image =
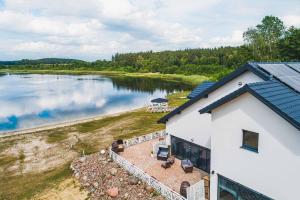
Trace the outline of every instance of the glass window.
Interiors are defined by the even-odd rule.
[[[246,130],[243,130],[243,141],[242,148],[243,148],[256,152],[258,152],[258,143],[259,135],[258,133]]]
[[[218,200],[270,200],[272,199],[268,197],[251,189],[233,181],[220,175],[218,175]]]
[[[174,155],[178,158],[182,160],[185,159],[190,159],[194,166],[203,170],[209,173],[210,171],[210,150],[204,147],[195,144],[177,137],[171,135],[171,149],[172,155]]]

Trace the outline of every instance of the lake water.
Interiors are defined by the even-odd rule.
[[[70,121],[105,114],[110,114],[129,110],[147,105],[151,99],[159,97],[164,97],[168,92],[172,92],[190,88],[190,86],[178,83],[165,81],[154,79],[117,77],[113,78],[86,75],[82,76],[64,75],[41,75],[32,74],[28,75],[0,75],[0,132],[12,131],[30,128],[59,122]]]

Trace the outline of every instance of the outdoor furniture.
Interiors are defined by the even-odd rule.
[[[117,140],[118,148],[118,152],[124,152],[124,147],[123,140]]]
[[[167,145],[159,145],[158,151],[157,154],[157,160],[162,160],[167,161],[167,160],[169,156],[169,149]]]
[[[112,144],[112,151],[116,153],[123,152],[124,150],[123,140],[116,140],[118,141],[114,141]]]
[[[192,173],[193,171],[193,165],[191,161],[187,159],[186,160],[182,160],[181,162],[181,166],[185,173]]]
[[[186,198],[187,198],[187,188],[190,187],[190,183],[188,181],[184,181],[181,183],[180,190],[180,195],[181,195]]]
[[[167,159],[168,163],[169,161],[171,165],[173,165],[175,161],[175,157],[173,156],[171,156]]]
[[[161,168],[162,166],[165,170],[166,169],[171,167],[171,163],[169,161],[165,161],[161,164]]]
[[[111,146],[111,150],[116,153],[120,152],[118,150],[118,145],[117,141],[114,141]]]

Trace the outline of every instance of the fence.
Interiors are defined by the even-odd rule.
[[[176,192],[160,182],[154,178],[150,176],[140,169],[119,155],[114,152],[110,149],[110,157],[123,168],[134,176],[138,178],[152,187],[159,193],[167,199],[170,200],[205,200],[204,184],[203,180],[187,188],[187,192],[188,198],[186,198],[182,196]],[[164,129],[163,131],[159,131],[145,135],[126,140],[124,140],[124,146],[125,148],[138,144],[161,137],[167,136],[168,134]]]
[[[164,129],[163,131],[159,131],[145,135],[137,137],[130,139],[124,141],[124,147],[127,148],[127,147],[135,145],[141,143],[151,140],[156,139],[154,138],[162,137],[167,135],[167,133]]]
[[[110,154],[111,158],[123,168],[134,176],[138,178],[152,187],[159,193],[167,199],[170,200],[188,200],[182,196],[163,184],[159,182],[159,181],[145,173],[145,172],[138,168],[134,165],[122,157],[110,150]]]
[[[204,185],[204,181],[203,179],[201,180],[197,183],[187,188],[187,199],[190,200],[205,200],[205,192]]]

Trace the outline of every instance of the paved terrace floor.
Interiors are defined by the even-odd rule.
[[[152,144],[159,140],[155,139],[157,140],[152,140],[129,147],[124,150],[120,155],[139,168],[151,176],[155,177],[159,181],[161,182],[175,191],[179,193],[181,183],[184,181],[188,181],[191,185],[196,183],[200,181],[204,175],[208,174],[200,169],[194,168],[193,173],[185,173],[179,164],[181,164],[180,160],[176,159],[174,164],[170,168],[166,169],[162,168],[161,165],[162,161],[157,160],[156,157],[151,157]]]

